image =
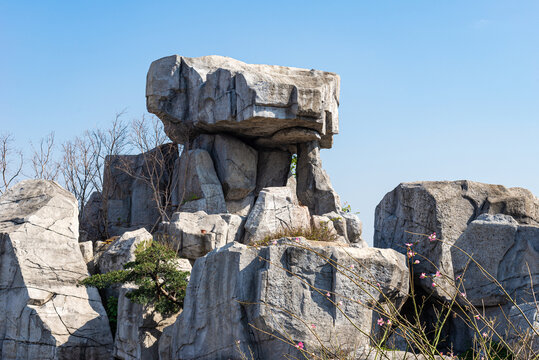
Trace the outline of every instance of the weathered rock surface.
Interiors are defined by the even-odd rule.
[[[91,275],[95,273],[94,259],[93,246],[94,246],[92,241],[87,241],[85,242],[79,242],[79,247],[85,263],[86,263],[88,271]]]
[[[500,185],[491,185],[468,181],[441,182],[427,182],[403,183],[386,195],[376,208],[374,246],[384,248],[392,248],[402,253],[406,252],[405,243],[418,243],[413,247],[417,253],[429,259],[435,266],[424,260],[414,268],[416,274],[424,273],[432,273],[437,270],[446,275],[439,285],[447,285],[451,288],[451,282],[447,283],[442,282],[455,278],[451,245],[455,244],[472,222],[482,214],[502,214],[509,215],[521,225],[539,226],[539,200],[527,190],[520,188],[506,188]],[[448,298],[453,293],[446,287],[439,286],[434,291],[439,297]],[[444,241],[429,241],[423,236],[411,234],[430,234],[434,232]],[[493,256],[500,258],[504,256],[503,250],[489,246]],[[537,245],[527,245],[531,256],[537,253]],[[424,282],[425,289],[430,292],[432,287]]]
[[[255,204],[248,217],[245,224],[245,235],[244,242],[247,243],[264,239],[268,235],[276,234],[288,229],[306,228],[310,228],[310,217],[308,209],[304,206],[300,206],[290,188],[285,186],[283,187],[271,187],[262,189],[259,194]]]
[[[329,177],[323,168],[320,156],[320,147],[318,141],[313,141],[306,143],[298,144],[297,177],[297,195],[300,202],[309,208],[311,214],[320,215],[334,211],[337,212],[341,209],[339,196],[333,189]]]
[[[176,184],[173,189],[172,198],[173,206],[179,207],[181,211],[189,212],[204,211],[209,214],[223,213],[227,211],[225,200],[221,184],[215,170],[213,162],[210,155],[206,150],[201,149],[189,150],[189,156],[185,153],[183,153],[176,165],[174,170],[173,183]]]
[[[79,231],[80,235],[79,240],[80,242],[87,241],[95,241],[102,238],[105,231],[104,227],[105,225],[104,218],[102,197],[101,193],[96,191],[91,194],[82,211]]]
[[[120,290],[118,301],[118,308],[117,327],[114,345],[114,356],[119,359],[126,360],[156,360],[159,358],[158,351],[158,342],[165,327],[173,324],[178,315],[164,317],[158,313],[150,306],[145,306],[131,302],[125,295],[133,288],[128,285],[124,285]]]
[[[152,235],[144,228],[138,229],[138,230],[126,232],[121,236],[112,242],[99,258],[99,269],[101,273],[106,273],[111,271],[122,270],[124,265],[128,262],[135,260],[135,251],[138,245],[144,242],[152,239]]]
[[[455,247],[451,251],[453,270],[456,277],[462,277],[463,281],[461,290],[465,292],[469,301],[476,306],[494,306],[508,302],[507,297],[491,278],[482,272],[486,271],[498,281],[517,304],[533,301],[530,287],[533,282],[535,294],[539,292],[539,227],[533,226],[520,226],[511,216],[499,214],[495,215],[483,214],[472,221],[464,232],[455,242]],[[483,270],[471,261],[469,255],[480,264]]]
[[[539,355],[539,313],[538,304],[534,302],[520,304],[518,308],[515,306],[511,307],[509,314],[509,322],[513,325],[508,328],[507,340],[512,349],[516,352],[520,350],[521,358],[536,359]]]
[[[119,235],[128,230],[134,230],[144,226],[149,230],[159,221],[160,216],[154,196],[154,192],[147,182],[151,179],[163,192],[166,188],[171,192],[171,181],[175,162],[178,158],[178,150],[176,145],[169,143],[156,148],[146,153],[137,155],[122,155],[108,156],[105,163],[103,193],[103,200],[106,204],[106,215],[109,235]]]
[[[229,244],[212,252],[196,261],[187,290],[184,310],[172,328],[167,328],[159,349],[161,359],[240,359],[236,342],[246,355],[251,349],[256,359],[281,359],[287,356],[301,356],[296,348],[278,339],[285,332],[292,343],[303,342],[306,350],[317,352],[320,346],[315,337],[311,324],[316,326],[316,332],[325,346],[351,352],[361,345],[368,345],[369,338],[354,328],[337,307],[343,310],[360,329],[370,334],[375,315],[369,308],[370,301],[383,301],[381,292],[399,307],[408,290],[408,273],[405,257],[390,249],[338,247],[334,244],[310,242],[302,239],[296,243],[282,239],[275,245],[255,249],[236,243]],[[356,265],[355,275],[368,282],[361,291],[349,278],[338,271],[324,258],[305,248],[311,246],[324,256],[337,262],[345,268]],[[376,283],[380,283],[381,294],[376,288]],[[293,318],[288,312],[298,316]]]
[[[258,153],[258,167],[257,172],[256,193],[259,193],[264,187],[279,187],[286,186],[291,163],[291,155],[288,151],[274,150],[260,150]]]
[[[74,196],[54,182],[41,180],[27,180],[15,185],[0,198],[0,310],[0,358],[8,360],[35,359],[110,359],[112,349],[112,338],[106,314],[96,288],[77,287],[77,281],[89,275],[78,242],[78,206]]]
[[[223,135],[216,135],[213,143],[212,154],[217,174],[221,182],[226,201],[227,200],[241,200],[247,196],[255,190],[257,175],[257,152],[252,148],[241,141],[231,136]]]
[[[160,225],[159,234],[164,237],[164,241],[172,245],[178,252],[179,256],[189,259],[196,259],[203,256],[212,250],[221,247],[230,242],[239,241],[242,235],[241,227],[243,223],[243,218],[237,215],[231,214],[207,214],[202,211],[193,213],[181,212],[173,214],[170,222],[162,222]]]
[[[190,130],[213,133],[224,132],[231,132],[248,137],[270,137],[280,130],[297,127],[315,130],[321,138],[322,147],[330,148],[332,144],[332,135],[338,133],[338,103],[340,79],[336,74],[319,71],[277,66],[247,64],[230,58],[219,56],[208,56],[197,58],[190,58],[174,55],[154,61],[151,65],[147,77],[146,94],[148,111],[160,117],[170,138],[179,143],[185,142],[185,133]],[[300,132],[299,138],[288,135],[291,142],[303,141],[304,135]]]

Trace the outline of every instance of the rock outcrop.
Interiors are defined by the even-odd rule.
[[[319,138],[323,147],[329,149],[332,145],[332,135],[338,133],[338,106],[340,79],[336,74],[320,71],[277,66],[246,64],[240,61],[220,56],[209,56],[194,58],[173,55],[155,61],[151,64],[147,77],[146,94],[148,111],[157,115],[163,120],[167,134],[170,138],[179,143],[185,143],[185,134],[190,131],[217,133],[222,132],[232,132],[244,137],[256,139],[288,138],[287,142],[305,142],[305,129],[311,129],[314,137]],[[275,135],[280,131],[284,131],[286,135]]]
[[[408,292],[408,273],[405,256],[389,249],[341,247],[334,243],[309,242],[301,238],[296,241],[282,239],[269,246],[254,248],[235,243],[217,249],[196,261],[186,293],[184,310],[172,328],[166,328],[160,344],[161,359],[240,359],[238,348],[247,356],[252,351],[256,359],[281,359],[287,356],[301,356],[294,345],[301,341],[308,352],[317,352],[322,345],[334,349],[339,345],[342,352],[353,352],[361,345],[368,345],[376,315],[371,308],[372,302],[378,301],[382,303],[392,301],[398,309]],[[365,334],[357,330],[354,325],[358,326]],[[344,315],[352,319],[353,325]]]
[[[178,158],[178,150],[176,144],[165,144],[146,153],[135,155],[121,155],[107,156],[105,163],[102,198],[105,203],[108,235],[120,235],[127,231],[145,227],[149,230],[156,226],[160,219],[160,215],[154,195],[155,191],[149,184],[151,180],[161,193],[172,192],[172,177],[175,163]]]
[[[112,242],[103,253],[99,257],[98,262],[99,272],[104,273],[123,269],[125,264],[135,260],[135,252],[138,245],[148,240],[152,240],[152,236],[144,227],[138,230],[126,232]]]
[[[35,359],[110,359],[112,349],[112,338],[106,314],[96,288],[77,287],[77,281],[89,275],[78,242],[78,206],[74,196],[54,182],[41,180],[27,180],[15,185],[0,198],[0,310],[0,358],[8,360]]]

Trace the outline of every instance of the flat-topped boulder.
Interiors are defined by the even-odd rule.
[[[151,64],[147,77],[146,94],[148,111],[157,115],[163,122],[168,136],[175,142],[184,143],[186,130],[212,133],[227,132],[257,140],[259,144],[269,147],[285,144],[290,144],[320,139],[322,148],[331,148],[333,134],[338,134],[338,110],[340,79],[338,75],[328,72],[280,66],[247,64],[231,58],[220,56],[207,56],[194,58],[172,55],[155,61]]]

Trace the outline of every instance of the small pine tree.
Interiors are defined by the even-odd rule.
[[[139,287],[127,293],[126,297],[133,302],[145,305],[153,305],[156,311],[166,316],[176,313],[182,308],[188,281],[189,272],[177,270],[176,257],[176,252],[164,245],[156,241],[151,240],[138,245],[135,254],[135,261],[126,263],[123,270],[118,270],[103,274],[95,274],[80,281],[80,285],[96,287],[100,289],[106,288],[114,284],[133,283]]]

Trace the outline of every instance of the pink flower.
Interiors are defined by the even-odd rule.
[[[277,245],[277,241],[275,239],[272,243],[273,245]]]
[[[378,285],[376,286],[380,288],[381,287],[380,283],[375,284]]]
[[[440,277],[441,275],[442,274],[438,271],[436,271],[435,276],[436,277]]]
[[[297,237],[296,236],[295,240],[298,244],[300,241],[301,240]]]
[[[387,320],[387,325],[389,326],[393,325],[392,324],[391,320]]]
[[[380,326],[384,325],[384,320],[381,318],[377,320],[377,324]]]
[[[339,307],[341,307],[343,303],[341,302],[343,301],[339,301],[338,304]]]
[[[418,278],[422,279],[426,278],[426,274],[425,273],[421,273],[420,277]]]
[[[487,332],[483,332],[482,334],[485,338],[486,336],[487,338],[488,334]]]
[[[414,253],[412,251],[408,251],[407,254],[408,258],[410,258],[414,256]]]
[[[432,285],[432,287],[436,287],[437,285],[437,284],[433,282]]]
[[[315,324],[311,324],[311,327],[312,329],[316,329],[316,325]]]
[[[413,246],[413,244],[411,243],[405,243],[406,246],[409,247]]]
[[[418,264],[421,262],[419,260],[415,260],[414,263],[414,264]]]
[[[456,280],[459,280],[461,277],[461,275],[458,275],[456,278]]]
[[[428,237],[429,241],[433,242],[434,241],[437,239],[436,234],[436,232],[434,232]]]
[[[460,293],[462,297],[466,297],[466,293],[464,292],[462,292]]]
[[[304,345],[303,342],[299,342],[296,346],[296,348],[303,350],[304,349]]]
[[[475,315],[474,318],[476,319],[480,319],[480,315]]]
[[[328,297],[330,297],[331,296],[329,292],[327,292],[326,295]]]
[[[353,264],[349,266],[351,267],[349,268],[354,269],[355,267],[355,265]]]

